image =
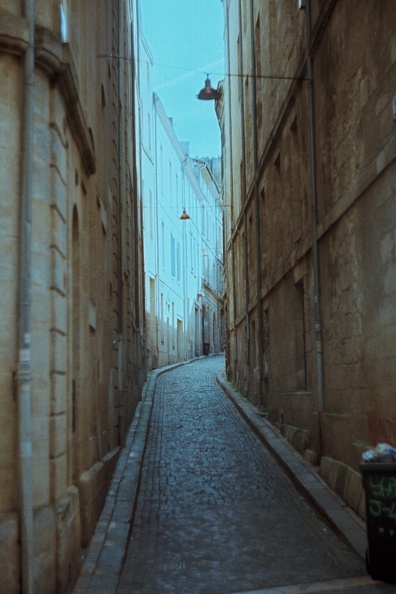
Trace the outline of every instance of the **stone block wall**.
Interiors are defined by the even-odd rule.
[[[227,263],[229,272],[227,312],[227,374],[242,394],[259,394],[258,400],[275,421],[310,432],[312,452],[349,467],[345,477],[356,472],[363,450],[382,441],[396,443],[395,374],[395,254],[396,139],[392,108],[396,63],[395,43],[396,13],[390,0],[368,1],[363,12],[358,1],[312,0],[310,55],[313,67],[313,87],[307,79],[309,73],[305,50],[307,13],[286,1],[265,4],[245,3],[239,15],[237,5],[225,2],[226,54],[229,71],[269,75],[258,78],[225,81],[222,105],[218,111],[225,145],[223,173],[224,203],[232,205],[226,212]],[[319,360],[323,363],[323,404],[320,399]],[[309,116],[309,88],[313,89],[312,122]],[[315,291],[315,252],[318,258],[318,287]],[[319,303],[321,342],[318,336],[316,307]],[[259,216],[260,243],[253,234]],[[256,344],[249,344],[254,329]]]
[[[139,222],[134,217],[136,196],[131,173],[134,167],[132,126],[133,110],[131,72],[129,66],[118,67],[111,58],[99,58],[105,44],[110,54],[118,45],[132,55],[130,3],[104,2],[67,3],[68,39],[61,39],[59,2],[36,1],[34,104],[32,186],[30,339],[31,343],[30,380],[32,454],[33,576],[36,591],[42,594],[70,594],[81,565],[81,553],[93,534],[118,455],[137,404],[144,379],[141,330],[144,316],[142,270],[134,269],[142,260]],[[0,591],[19,592],[24,561],[20,548],[21,499],[19,487],[18,394],[14,381],[18,360],[19,247],[21,240],[21,179],[23,112],[22,68],[29,34],[19,5],[0,0],[0,70],[2,81],[0,104],[0,249],[1,316],[0,325],[0,432],[2,443],[0,450]],[[116,106],[120,104],[123,115],[120,119]]]

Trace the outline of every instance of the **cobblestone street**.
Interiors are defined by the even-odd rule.
[[[158,378],[138,501],[131,534],[116,594],[138,593],[221,594],[367,576],[363,560],[338,538],[314,512],[216,383],[215,376],[223,370],[224,358],[220,356],[202,359],[169,371]],[[363,592],[362,588],[350,591]]]

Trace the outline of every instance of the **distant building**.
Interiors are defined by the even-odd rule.
[[[146,291],[146,333],[148,368],[155,368],[201,355],[221,352],[224,345],[224,324],[222,308],[223,273],[222,220],[223,213],[220,190],[215,177],[220,167],[220,159],[192,159],[188,153],[188,143],[179,141],[174,131],[172,119],[167,116],[158,95],[152,93],[151,80],[151,55],[143,37],[141,37],[140,50],[140,128],[142,140],[140,158],[140,183],[143,199],[144,243]],[[180,218],[185,211],[189,218]]]
[[[319,0],[264,2],[226,0],[224,6],[227,73],[216,109],[222,126],[227,295],[226,304],[227,345],[226,352],[228,378],[297,444],[301,452],[320,463],[323,474],[329,467],[339,492],[357,511],[362,501],[359,492],[358,463],[365,448],[378,442],[396,443],[395,385],[396,381],[396,162],[395,105],[396,55],[395,51],[396,15],[394,2],[382,0],[362,4],[359,0]],[[355,485],[353,495],[346,485]]]
[[[88,545],[104,501],[115,464],[140,395],[145,376],[143,352],[144,304],[142,233],[138,215],[134,146],[134,102],[131,66],[134,18],[130,2],[35,2],[28,2],[0,1],[0,169],[1,173],[0,202],[0,424],[1,446],[0,479],[0,591],[9,594],[34,591],[40,594],[69,593],[81,566],[81,551]]]

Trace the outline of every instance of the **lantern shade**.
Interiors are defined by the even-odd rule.
[[[198,95],[198,99],[203,100],[216,100],[220,99],[221,95],[222,94],[211,87],[211,83],[209,78],[207,78],[205,82],[205,87],[200,91]]]
[[[183,211],[181,216],[180,217],[181,220],[186,220],[190,219],[190,217],[187,213],[185,208],[183,208]]]

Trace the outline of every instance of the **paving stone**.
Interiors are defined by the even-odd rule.
[[[169,592],[176,594],[219,594],[362,576],[367,573],[362,559],[337,537],[325,522],[317,515],[216,383],[215,376],[223,370],[224,357],[209,357],[176,368],[158,377],[135,517],[117,593],[162,594]]]

